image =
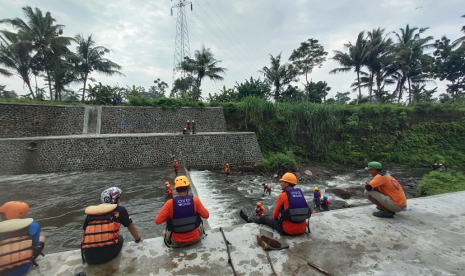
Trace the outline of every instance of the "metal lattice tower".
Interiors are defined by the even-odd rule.
[[[178,10],[177,16],[176,31],[175,45],[174,58],[173,71],[172,88],[174,87],[174,83],[177,78],[182,78],[186,76],[186,72],[179,67],[181,63],[185,57],[190,57],[189,37],[188,34],[187,21],[185,9],[185,6],[190,5],[192,11],[192,2],[184,0],[174,0],[177,1],[171,9],[171,14],[173,14],[173,8],[177,8]]]

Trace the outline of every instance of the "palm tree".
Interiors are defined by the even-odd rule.
[[[11,74],[7,69],[0,68],[0,75],[2,75],[6,77],[8,77],[12,76],[12,72]]]
[[[342,72],[348,72],[353,69],[357,74],[357,80],[358,84],[361,84],[360,80],[360,76],[362,67],[366,64],[367,58],[368,53],[367,42],[365,38],[365,34],[362,30],[358,36],[355,44],[349,43],[344,45],[348,52],[349,53],[344,53],[340,51],[334,50],[334,56],[331,58],[344,67],[332,69],[329,73],[334,74]],[[359,99],[363,98],[362,97],[361,92],[361,88],[359,85]]]
[[[453,42],[452,46],[455,47],[463,42],[465,42],[465,36],[463,36]],[[462,27],[461,31],[465,33],[465,26],[462,26]],[[462,18],[465,18],[465,15],[463,15]]]
[[[20,43],[17,36],[13,33],[7,32],[2,32],[2,35],[0,35],[0,64],[14,71],[16,75],[20,77],[28,87],[30,91],[31,95],[33,99],[35,98],[30,82],[31,69],[33,60],[30,55],[30,46],[24,43]]]
[[[428,82],[427,74],[423,73],[423,66],[427,58],[423,53],[423,50],[432,47],[432,44],[427,44],[433,39],[432,35],[421,39],[420,35],[425,32],[428,28],[418,28],[416,27],[410,28],[408,24],[404,29],[400,28],[400,33],[394,32],[398,39],[396,47],[397,47],[397,62],[399,63],[401,72],[408,84],[409,98],[409,104],[412,102],[411,97],[411,87],[412,83],[420,84],[423,83]]]
[[[282,64],[280,63],[281,57],[281,53],[274,58],[270,53],[270,59],[271,65],[269,68],[265,66],[259,72],[264,73],[265,82],[275,87],[274,96],[274,100],[278,101],[281,92],[284,86],[294,81],[298,81],[297,77],[298,71],[295,67],[288,63]]]
[[[205,45],[202,45],[201,50],[196,50],[194,55],[194,59],[187,57],[181,63],[181,68],[186,72],[196,75],[196,85],[199,90],[204,77],[208,77],[210,79],[214,81],[220,81],[224,79],[220,74],[224,74],[227,69],[218,66],[221,61],[214,58],[213,54],[209,48],[205,48]]]
[[[105,53],[110,53],[110,50],[102,46],[95,46],[95,41],[93,40],[91,35],[86,38],[82,37],[84,36],[80,34],[75,36],[75,40],[78,44],[76,54],[79,60],[78,66],[82,76],[81,76],[83,83],[82,102],[85,98],[86,89],[86,85],[89,75],[94,71],[110,76],[114,75],[118,75],[125,76],[119,71],[123,68],[116,63],[104,57]]]
[[[22,8],[27,19],[27,23],[20,18],[10,19],[6,19],[0,20],[0,23],[6,23],[17,30],[17,35],[20,42],[32,45],[30,50],[36,53],[34,57],[35,64],[41,64],[42,68],[38,71],[46,71],[47,78],[51,99],[53,99],[50,69],[51,56],[54,54],[52,48],[54,46],[69,46],[73,38],[62,36],[64,25],[55,24],[55,20],[48,11],[45,16],[39,8],[32,9],[29,5]],[[6,31],[2,31],[3,34]]]

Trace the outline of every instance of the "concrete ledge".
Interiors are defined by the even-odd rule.
[[[381,219],[370,215],[376,208],[369,206],[327,212],[314,215],[311,219],[311,234],[294,237],[284,237],[291,247],[280,251],[268,251],[278,275],[323,275],[307,264],[308,260],[335,275],[465,275],[465,231],[465,209],[463,205],[465,198],[465,192],[455,193],[409,200],[408,204],[413,210],[396,214],[395,219]],[[38,259],[39,267],[33,268],[28,275],[74,275],[79,272],[91,275],[233,275],[228,259],[225,242],[218,228],[207,232],[208,236],[200,243],[185,249],[169,249],[163,243],[162,238],[149,239],[138,245],[133,242],[125,243],[122,252],[117,258],[106,264],[95,266],[82,265],[80,250],[51,254]],[[257,245],[255,237],[261,227],[270,231],[269,227],[253,224],[224,227],[226,237],[231,243],[231,258],[238,275],[272,275],[272,271],[264,251]]]

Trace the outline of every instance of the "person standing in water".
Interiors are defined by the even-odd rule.
[[[229,163],[225,163],[227,164],[223,165],[224,169],[224,172],[227,178],[231,177],[230,176],[231,171]]]
[[[177,177],[178,175],[179,163],[177,159],[175,157],[172,163],[173,169],[174,167],[175,176]]]

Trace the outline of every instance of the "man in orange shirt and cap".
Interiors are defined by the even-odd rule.
[[[372,213],[374,216],[384,218],[393,218],[395,213],[401,211],[406,207],[407,203],[406,197],[403,189],[397,180],[385,171],[382,171],[382,164],[378,162],[370,162],[364,170],[368,170],[373,178],[371,181],[366,181],[364,195],[374,204],[375,204],[380,211]]]
[[[165,244],[170,247],[183,247],[194,244],[199,242],[204,231],[202,218],[207,219],[209,218],[209,213],[202,204],[199,199],[189,195],[190,183],[186,176],[180,176],[175,178],[175,188],[178,195],[172,199],[169,199],[162,208],[155,219],[155,223],[159,225],[167,221],[167,229],[163,232]]]
[[[312,212],[307,203],[301,189],[295,187],[297,184],[297,177],[292,173],[286,172],[280,180],[280,185],[283,192],[278,196],[274,211],[273,216],[265,215],[254,217],[248,217],[241,209],[240,214],[242,219],[249,223],[265,224],[276,230],[283,235],[296,235],[303,234],[308,226],[306,219],[310,218]]]

